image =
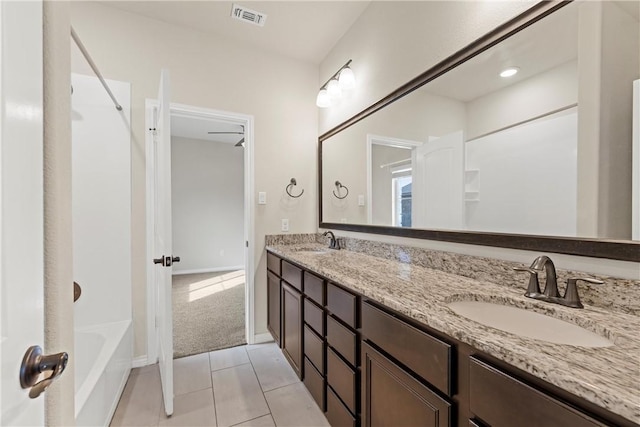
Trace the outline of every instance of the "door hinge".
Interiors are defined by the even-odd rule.
[[[246,246],[248,249],[249,245],[249,243],[247,240],[246,242]]]

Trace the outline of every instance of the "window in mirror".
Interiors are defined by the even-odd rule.
[[[411,217],[412,201],[411,191],[412,183],[412,179],[410,174],[405,175],[393,176],[392,180],[393,186],[393,203],[392,207],[393,211],[393,226],[404,227],[411,227],[412,223]]]

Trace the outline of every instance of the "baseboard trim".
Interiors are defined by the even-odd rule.
[[[216,272],[236,270],[241,270],[245,268],[244,265],[238,265],[234,266],[229,266],[210,268],[201,269],[181,270],[174,270],[172,273],[173,276],[180,275]]]
[[[274,340],[271,334],[267,332],[267,333],[258,334],[254,335],[254,344],[259,344],[273,341]]]
[[[133,359],[132,362],[132,368],[138,368],[146,366],[151,364],[153,363],[149,363],[147,356],[148,355],[142,355],[144,356],[139,356]]]

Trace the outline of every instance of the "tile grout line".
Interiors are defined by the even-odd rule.
[[[266,416],[270,416],[272,419],[273,420],[272,414],[270,413],[262,415],[261,415],[251,419],[243,421],[239,423],[235,424],[229,427],[235,427],[240,426],[251,421],[253,421]],[[274,420],[274,424],[275,426],[275,422]]]
[[[211,379],[211,386],[212,394],[214,409],[214,415],[215,423],[216,427],[220,426],[219,425],[218,420],[218,409],[216,405],[216,394],[214,388],[213,376],[213,372],[211,369],[211,356],[209,351],[207,354],[209,365],[209,375]]]
[[[298,379],[298,381],[289,384],[281,385],[272,389],[267,390],[263,390],[263,394],[264,394],[277,390],[294,385],[303,382]]]
[[[263,395],[263,398],[269,410],[269,414],[274,422],[274,427],[278,427],[274,416],[273,415],[271,408],[267,399],[266,398],[265,392],[259,379],[252,360],[247,351],[248,359],[249,357],[249,362],[251,366],[255,376]]]
[[[214,370],[210,370],[211,373],[218,372],[225,370],[231,369],[248,364],[251,362],[246,362],[237,365],[221,368]]]
[[[302,382],[296,375],[296,382],[279,386],[272,389],[266,390],[263,387],[260,381],[259,380],[258,376],[250,356],[249,355],[249,360],[252,365],[252,367],[257,378],[258,378],[258,382],[263,393],[263,394],[289,386],[298,383],[302,383]],[[265,395],[265,399],[266,401],[266,397]],[[286,358],[285,361],[286,363]],[[294,374],[295,376],[295,371]]]
[[[211,380],[211,389],[213,402],[214,414],[215,426],[218,427],[218,410],[216,406],[216,401],[214,388],[213,379],[213,373],[211,363],[211,353],[213,352],[209,351],[211,352],[207,352],[207,357],[209,365],[209,376]]]

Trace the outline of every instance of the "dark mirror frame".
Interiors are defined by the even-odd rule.
[[[318,151],[319,227],[325,229],[332,229],[440,241],[543,252],[549,252],[636,262],[640,261],[640,242],[620,240],[593,239],[515,234],[404,228],[397,227],[323,222],[322,215],[323,211],[322,194],[322,143],[330,137],[355,124],[388,105],[400,99],[434,79],[490,48],[571,2],[572,1],[542,1],[518,16],[483,36],[408,82],[377,102],[319,137]]]

